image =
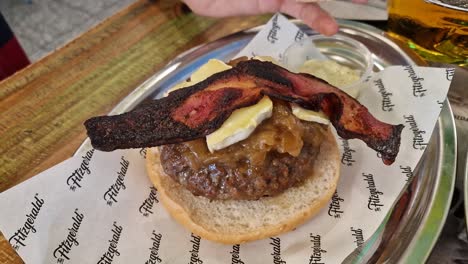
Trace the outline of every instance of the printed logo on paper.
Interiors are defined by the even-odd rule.
[[[379,94],[382,96],[381,107],[382,111],[389,112],[393,111],[393,109],[395,106],[392,102],[391,96],[392,98],[393,94],[394,93],[389,93],[383,83],[382,79],[379,78],[379,79],[373,81],[374,84],[378,89]]]
[[[153,229],[151,237],[152,245],[150,249],[150,255],[148,259],[145,263],[146,264],[153,264],[160,263],[163,261],[162,260],[159,254],[159,250],[161,242],[162,236],[162,234],[158,233],[154,230]]]
[[[230,251],[231,257],[231,264],[246,264],[242,260],[240,256],[240,245],[238,244],[234,244],[232,248],[232,251]]]
[[[349,142],[347,139],[342,139],[344,138],[339,137],[342,143],[341,145],[343,149],[343,153],[341,159],[341,163],[344,165],[348,166],[352,166],[356,161],[353,156],[356,151],[350,147]]]
[[[412,143],[412,147],[417,150],[425,150],[428,144],[428,143],[424,141],[423,135],[427,133],[425,132],[427,131],[419,129],[418,125],[413,115],[403,115],[403,117],[405,121],[405,123],[409,124],[409,129],[412,131],[413,135]]]
[[[448,81],[452,81],[453,77],[455,73],[455,68],[447,68],[445,73],[446,75],[446,80]]]
[[[438,100],[436,102],[440,108],[441,109],[442,109],[444,105],[444,101]]]
[[[277,14],[271,19],[272,25],[270,31],[268,32],[267,39],[271,44],[275,44],[279,39],[278,36],[278,32],[281,28],[278,23],[278,14]]]
[[[120,256],[120,252],[118,250],[118,245],[120,240],[123,227],[118,225],[117,222],[113,222],[113,225],[111,230],[112,234],[112,238],[106,242],[108,242],[107,250],[101,257],[98,261],[97,264],[108,264],[113,262],[114,258]]]
[[[368,205],[368,209],[374,211],[379,212],[381,211],[381,207],[385,206],[384,205],[381,200],[381,195],[383,195],[383,192],[378,190],[378,189],[375,183],[373,174],[370,174],[362,173],[364,180],[367,184],[367,187],[365,187],[369,190]]]
[[[121,168],[119,172],[117,172],[117,177],[115,183],[110,186],[108,190],[104,193],[103,197],[106,202],[110,207],[114,204],[112,203],[117,203],[117,197],[121,190],[125,190],[126,188],[124,180],[130,163],[128,160],[127,161],[123,155],[120,162]]]
[[[318,234],[314,235],[313,233],[310,233],[310,241],[312,244],[311,249],[312,247],[312,253],[309,258],[309,264],[325,264],[322,261],[323,254],[327,253],[327,251],[322,248],[321,240],[321,236]]]
[[[363,247],[364,241],[363,230],[360,228],[351,227],[350,229],[352,238],[353,238],[353,241],[356,246],[356,247],[360,252],[362,249],[362,245]]]
[[[410,182],[414,176],[412,168],[410,166],[406,166],[400,165],[400,167],[401,173],[405,176],[406,180],[406,182]]]
[[[305,35],[306,36],[304,32],[300,30],[298,30],[294,38],[295,43],[296,42],[299,42],[304,39]]]
[[[203,262],[200,258],[199,254],[200,250],[201,237],[193,234],[192,232],[190,242],[192,245],[192,247],[190,251],[189,250],[190,256],[190,264],[203,264]]]
[[[139,211],[143,216],[148,217],[149,215],[154,213],[153,210],[154,203],[155,204],[159,203],[157,196],[157,189],[153,186],[150,187],[150,192],[148,198],[146,198],[142,205],[139,207]]]
[[[412,83],[413,92],[413,96],[416,97],[424,97],[426,94],[427,90],[425,89],[424,88],[421,82],[424,81],[424,78],[418,76],[412,66],[408,65],[409,66],[405,66],[403,69],[408,72],[408,76],[411,80],[413,84]]]
[[[92,150],[87,151],[85,155],[83,156],[82,157],[82,161],[79,168],[75,169],[72,174],[68,177],[66,182],[69,187],[70,191],[74,191],[78,188],[82,188],[82,184],[81,182],[83,179],[85,175],[87,175],[91,174],[91,171],[89,166],[95,150],[91,149]]]
[[[80,246],[77,238],[80,227],[84,218],[84,214],[80,213],[78,209],[75,209],[74,214],[72,217],[72,226],[67,229],[68,231],[67,236],[59,245],[53,252],[53,256],[57,261],[57,263],[63,263],[67,260],[70,260],[69,254],[70,254],[74,246]]]
[[[338,190],[336,190],[333,195],[329,207],[328,211],[328,215],[335,218],[341,218],[342,214],[344,214],[344,212],[341,208],[341,205],[343,201],[344,203],[344,199],[340,197],[337,191]]]
[[[9,242],[17,252],[21,247],[25,247],[27,238],[33,233],[36,233],[37,231],[35,227],[35,223],[43,206],[45,202],[44,199],[40,198],[38,193],[35,193],[34,200],[30,203],[32,207],[28,214],[26,214],[26,219],[23,225],[9,238]]]
[[[273,258],[273,263],[276,264],[284,264],[287,262],[283,260],[282,261],[281,250],[281,239],[278,237],[270,237],[271,242],[269,244],[273,246],[271,255]]]
[[[146,158],[147,153],[147,149],[146,148],[142,148],[142,150],[141,148],[139,152],[140,156],[142,156],[144,158]]]

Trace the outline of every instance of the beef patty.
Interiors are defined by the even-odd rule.
[[[195,195],[215,199],[254,200],[266,196],[278,195],[290,187],[299,184],[312,173],[314,161],[319,151],[322,140],[328,127],[316,123],[301,121],[292,114],[289,105],[279,102],[274,102],[273,113],[272,117],[262,122],[248,138],[226,148],[210,153],[204,139],[199,139],[183,143],[161,146],[161,164],[165,173],[184,186]]]

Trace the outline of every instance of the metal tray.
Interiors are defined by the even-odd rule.
[[[464,190],[464,197],[465,213],[465,217],[467,236],[468,234],[468,154],[466,154],[466,160],[464,166],[465,166],[464,175],[464,182],[463,186]]]
[[[443,227],[451,202],[455,179],[456,153],[456,135],[452,111],[448,102],[446,101],[433,133],[429,146],[414,173],[415,177],[401,193],[393,208],[375,233],[366,243],[361,252],[354,252],[345,259],[344,263],[367,263],[384,262],[423,263],[428,257]],[[212,58],[216,58],[227,61],[245,46],[262,27],[258,27],[225,37],[219,40],[196,47],[179,55],[165,67],[137,88],[108,114],[117,114],[131,110],[146,99],[161,97],[168,88],[188,78],[193,71]],[[339,21],[341,28],[339,34],[350,37],[363,43],[373,54],[375,71],[381,70],[390,65],[424,65],[424,63],[401,49],[386,36],[384,32],[373,27],[360,23],[348,21]],[[90,148],[89,139],[77,150],[80,152]],[[296,22],[307,34],[311,35],[315,33],[300,23]]]
[[[466,227],[467,237],[468,235],[468,153],[464,154],[466,155],[465,164],[465,170],[462,187],[463,189],[463,198],[465,201],[465,217]]]

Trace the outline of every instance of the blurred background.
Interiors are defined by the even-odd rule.
[[[0,11],[9,25],[31,62],[35,61],[71,40],[108,17],[114,14],[123,8],[134,2],[134,0],[81,0],[77,1],[73,0],[0,0]]]

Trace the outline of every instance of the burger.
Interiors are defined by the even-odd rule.
[[[159,192],[161,202],[173,218],[193,233],[205,239],[228,244],[237,244],[278,235],[296,228],[318,213],[328,202],[335,191],[340,173],[339,151],[330,124],[334,126],[338,134],[346,138],[359,138],[379,153],[386,164],[392,163],[398,152],[402,126],[386,124],[376,119],[352,97],[327,82],[305,73],[296,74],[270,62],[255,60],[239,61],[232,67],[218,61],[209,63],[192,75],[191,79],[177,86],[167,96],[122,115],[97,117],[86,120],[85,125],[94,148],[106,151],[122,148],[147,147],[147,171],[150,179]]]

